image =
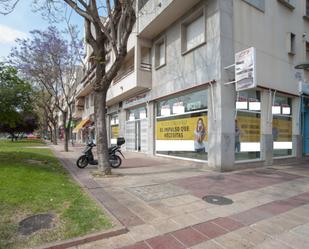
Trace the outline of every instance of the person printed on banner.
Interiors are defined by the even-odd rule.
[[[205,145],[204,140],[206,136],[206,131],[204,123],[202,118],[199,118],[197,122],[196,128],[194,132],[195,137],[194,146],[195,152],[205,152]]]
[[[240,152],[240,141],[241,131],[238,126],[237,121],[236,119],[235,121],[235,152]]]

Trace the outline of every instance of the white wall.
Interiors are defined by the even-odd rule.
[[[295,9],[291,10],[276,0],[265,0],[265,12],[259,10],[253,7],[242,0],[234,0],[234,46],[235,52],[251,47],[256,47],[257,51],[257,80],[259,85],[276,89],[285,92],[294,94],[298,94],[298,86],[297,81],[294,76],[294,66],[304,60],[304,46],[302,34],[306,31],[309,37],[309,22],[303,19],[305,9],[304,0],[295,0]],[[293,57],[287,53],[286,38],[287,40],[287,31],[296,34],[296,53]]]

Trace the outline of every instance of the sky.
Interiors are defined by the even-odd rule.
[[[47,20],[42,17],[41,13],[37,13],[33,12],[31,4],[32,0],[20,0],[13,12],[5,16],[0,14],[0,61],[4,61],[11,51],[12,47],[16,46],[15,39],[20,38],[25,38],[30,37],[29,31],[36,29],[45,30],[50,24]],[[80,35],[83,35],[83,19],[79,16],[73,12],[71,18],[71,24],[78,25],[80,31]],[[64,29],[67,25],[64,23],[54,24],[60,29]]]

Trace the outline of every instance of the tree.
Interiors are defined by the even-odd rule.
[[[13,131],[18,128],[18,130],[22,130],[22,122],[25,121],[24,117],[33,110],[32,101],[32,90],[31,85],[27,82],[23,80],[18,77],[16,68],[11,66],[7,66],[0,62],[0,126],[7,130],[11,129]]]
[[[0,0],[0,14],[5,15],[6,15],[12,12],[19,1],[20,0]]]
[[[37,121],[38,117],[33,113],[27,113],[19,112],[18,114],[18,118],[14,124],[14,125],[7,123],[0,123],[0,131],[2,132],[9,133],[12,141],[16,140],[20,137],[19,133],[29,133],[34,131],[38,128],[38,124]]]
[[[72,87],[77,79],[78,71],[80,68],[77,66],[83,46],[82,42],[78,38],[78,33],[74,27],[70,27],[70,32],[71,40],[67,41],[56,27],[51,26],[45,31],[34,30],[29,33],[33,36],[30,38],[17,40],[18,47],[14,48],[11,54],[11,63],[20,69],[25,77],[30,79],[37,84],[41,84],[50,96],[50,104],[55,105],[62,115],[62,119],[65,133],[64,146],[64,150],[68,152],[69,135],[72,118],[72,107],[76,93],[76,88]],[[53,110],[48,110],[52,116]]]
[[[55,102],[52,95],[50,95],[42,85],[38,85],[35,89],[34,92],[35,100],[34,105],[35,103],[35,109],[38,114],[40,127],[44,130],[48,130],[50,133],[50,138],[51,142],[56,145],[57,143],[57,131],[58,117],[56,112],[57,110],[57,106],[56,108]]]
[[[93,83],[93,87],[95,95],[94,102],[95,121],[98,161],[98,169],[107,175],[111,174],[111,170],[108,153],[107,130],[105,119],[106,99],[107,92],[121,65],[127,53],[127,43],[136,19],[135,11],[134,0],[106,0],[104,5],[98,7],[96,0],[62,0],[85,20],[85,39],[92,49],[92,56],[95,67],[95,78]],[[45,5],[51,14],[51,8],[63,1],[51,0],[45,0]],[[108,69],[106,66],[106,58],[110,49],[111,49],[114,56],[114,60],[112,64]],[[56,8],[60,9],[57,5]]]

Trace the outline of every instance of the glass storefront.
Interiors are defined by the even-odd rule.
[[[238,93],[236,104],[236,113],[237,111],[235,122],[235,160],[246,160],[259,159],[261,150],[260,146],[261,120],[261,111],[260,92],[253,90],[246,91],[242,91]]]
[[[203,160],[207,160],[208,148],[208,121],[207,116],[208,112],[207,108],[208,104],[208,90],[202,90],[182,95],[158,102],[157,105],[156,132],[156,153],[165,155]]]
[[[273,120],[272,124],[273,144],[273,157],[289,156],[292,155],[292,107],[291,109],[292,99],[284,96],[276,96],[272,108]]]
[[[131,121],[142,119],[148,118],[147,117],[147,111],[146,106],[142,106],[144,107],[141,107],[133,109],[129,109],[128,112],[128,119],[126,120]]]
[[[119,115],[115,114],[111,116],[110,121],[110,128],[111,145],[113,145],[117,144],[117,139],[119,135],[119,121],[118,116]]]

